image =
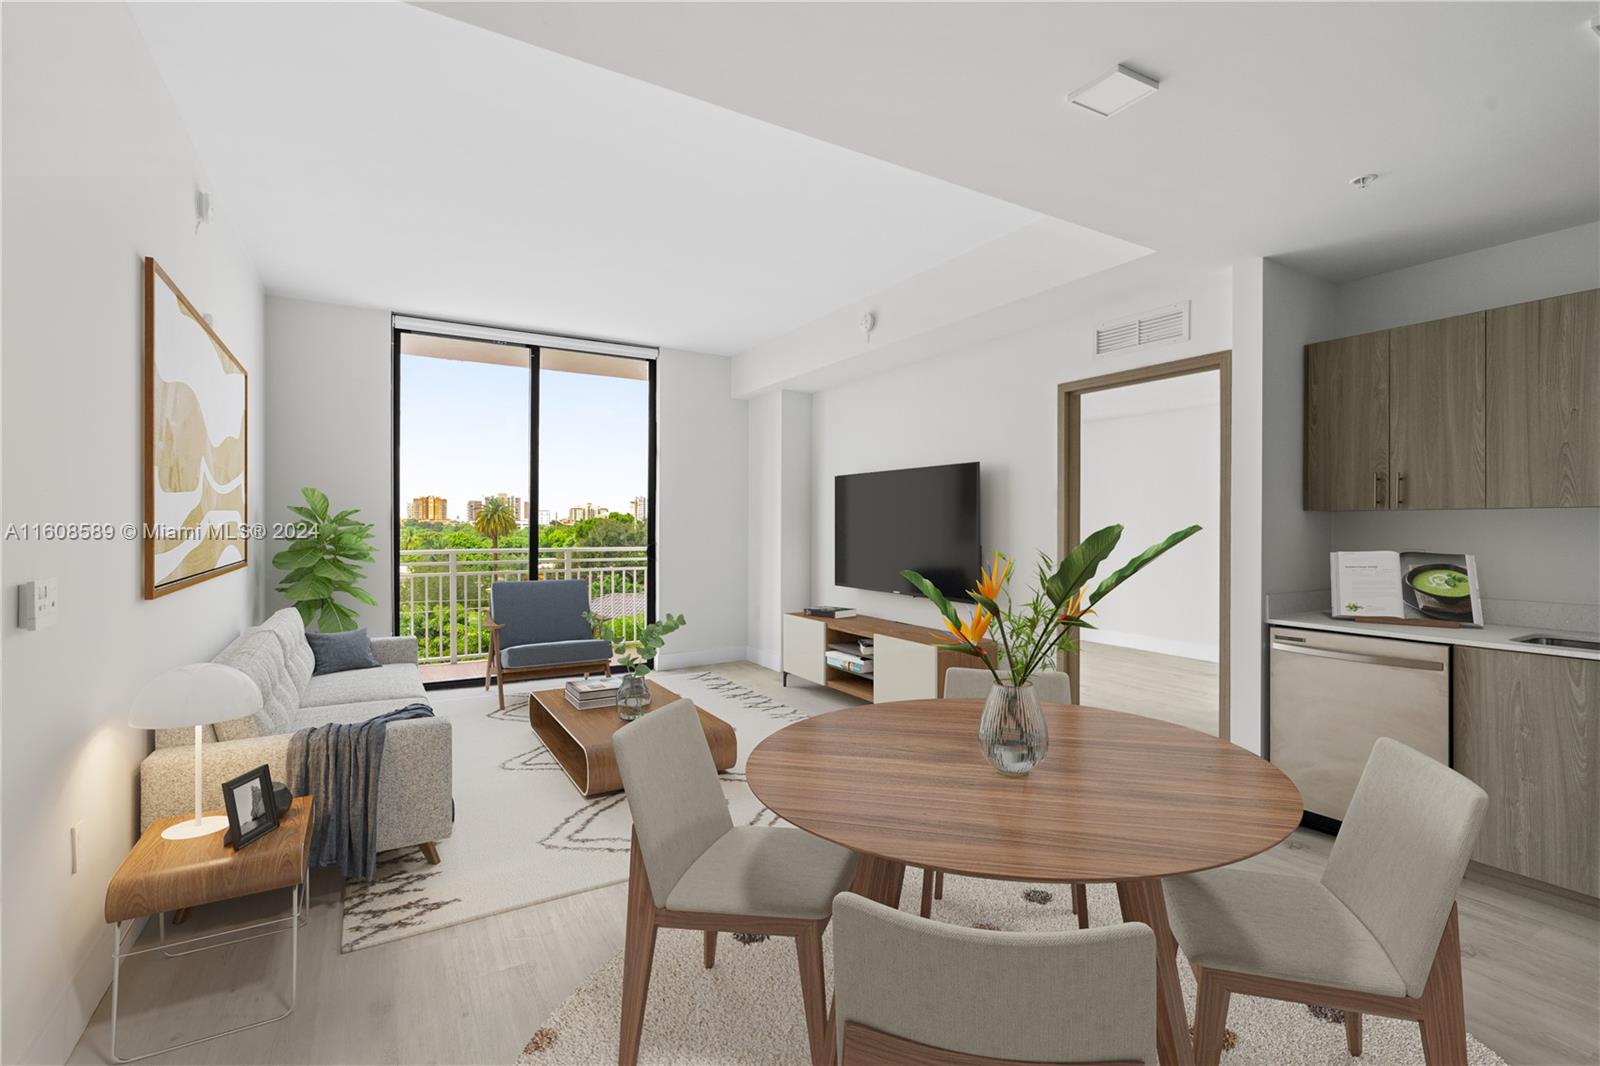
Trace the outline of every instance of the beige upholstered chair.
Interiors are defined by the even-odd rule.
[[[1425,1062],[1431,1066],[1456,1066],[1467,1061],[1456,893],[1479,832],[1487,802],[1483,789],[1438,762],[1386,737],[1373,748],[1320,881],[1241,868],[1226,868],[1164,880],[1172,930],[1197,975],[1196,1056],[1199,1066],[1215,1066],[1219,1060],[1231,992],[1343,1009],[1350,1054],[1360,1055],[1362,1012],[1420,1021]]]
[[[993,677],[987,669],[953,667],[946,670],[944,699],[986,699],[993,684]],[[1032,681],[1042,703],[1069,704],[1073,703],[1069,674],[1060,671],[1044,670],[1034,674]],[[933,899],[943,897],[943,872],[924,869],[921,908],[922,917],[930,917]],[[1080,929],[1087,929],[1089,925],[1086,886],[1074,883],[1071,888],[1074,909]]]
[[[1156,1064],[1155,936],[1147,925],[1132,923],[1090,930],[1041,933],[997,932],[931,922],[848,893],[833,901],[836,1038],[841,1066],[883,1066],[908,1063],[971,1064],[1041,1063]]]
[[[696,710],[689,700],[679,700],[621,728],[614,736],[614,750],[633,820],[618,1064],[629,1066],[637,1062],[657,928],[704,930],[706,968],[713,966],[717,931],[787,936],[796,939],[807,1032],[813,1064],[830,1062],[821,936],[830,918],[833,898],[849,886],[857,863],[853,853],[798,829],[734,826]]]

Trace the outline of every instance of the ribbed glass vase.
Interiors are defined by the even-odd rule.
[[[1048,729],[1034,686],[1030,682],[1020,686],[995,684],[988,695],[978,728],[980,747],[994,768],[1005,775],[1020,776],[1028,773],[1044,759],[1049,747]]]

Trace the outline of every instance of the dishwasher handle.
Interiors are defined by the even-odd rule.
[[[1297,643],[1287,643],[1280,639],[1274,639],[1270,645],[1273,651],[1312,656],[1367,665],[1433,671],[1443,671],[1444,663],[1436,660],[1404,658],[1374,655],[1316,647]]]

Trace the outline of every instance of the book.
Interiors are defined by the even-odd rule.
[[[854,674],[865,676],[871,675],[873,671],[873,665],[872,660],[844,652],[829,649],[825,654],[825,660],[828,665],[837,669]]]
[[[854,608],[834,606],[816,606],[804,608],[803,613],[810,616],[842,619],[856,616],[857,612]]]
[[[591,709],[611,706],[615,705],[622,682],[620,678],[606,678],[566,682],[563,693],[568,702],[577,709]]]
[[[827,646],[829,651],[834,651],[850,656],[865,659],[872,658],[873,654],[871,641],[834,643]]]
[[[1483,617],[1475,561],[1472,555],[1425,552],[1366,551],[1330,553],[1330,577],[1333,617],[1419,624],[1439,624],[1482,627]]]

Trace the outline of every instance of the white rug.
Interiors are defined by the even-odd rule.
[[[525,698],[534,683],[508,688],[506,711],[499,711],[496,695],[478,690],[441,690],[430,695],[435,711],[453,723],[455,833],[438,845],[443,863],[431,867],[414,848],[382,855],[374,882],[347,882],[344,893],[341,952],[360,949],[626,880],[632,820],[623,794],[584,799],[529,728]],[[788,724],[809,716],[807,712],[704,670],[658,672],[652,678],[735,727],[739,760],[721,777],[733,816],[739,824],[771,824],[777,820],[758,803],[744,781],[744,759],[762,739]],[[803,693],[795,701],[822,710]]]
[[[725,935],[720,937],[714,970],[702,969],[700,932],[661,929],[654,958],[640,1060],[645,1066],[806,1066],[808,1060],[794,941]],[[1346,1054],[1342,1012],[1235,995],[1229,1007],[1229,1048],[1222,1056],[1223,1066],[1422,1066],[1418,1024],[1369,1016],[1364,1019],[1364,1055],[1353,1061]],[[523,1066],[593,1066],[616,1062],[622,965],[620,953],[594,975],[531,1036],[517,1062]],[[1066,886],[979,881],[947,876],[945,898],[935,903],[934,918],[954,924],[1027,931],[1076,928]],[[1113,887],[1090,885],[1090,912],[1093,925],[1113,924],[1120,919]],[[1502,1058],[1470,1036],[1468,1066],[1505,1066]],[[914,911],[920,898],[919,874],[908,872],[901,907]],[[1178,965],[1191,1018],[1195,983],[1186,961]],[[831,926],[825,940],[828,981],[832,984]]]

